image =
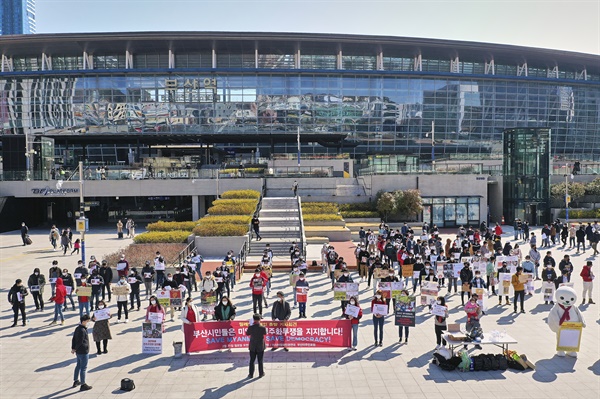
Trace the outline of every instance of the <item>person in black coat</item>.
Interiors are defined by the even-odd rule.
[[[464,305],[464,296],[465,292],[467,294],[467,298],[469,299],[471,295],[470,291],[465,291],[464,289],[466,284],[468,285],[470,290],[470,283],[473,279],[473,273],[470,268],[470,263],[466,262],[465,261],[463,269],[461,269],[460,274],[460,278],[462,286],[463,284],[463,289],[461,292],[461,300],[463,307]]]
[[[221,300],[218,305],[214,307],[215,313],[215,319],[218,321],[223,321],[234,320],[236,315],[236,306],[232,304],[230,300],[227,296],[223,296]]]
[[[11,327],[15,327],[17,323],[19,310],[21,312],[22,322],[23,327],[26,325],[25,302],[25,298],[28,294],[27,289],[23,285],[21,279],[16,279],[15,283],[9,291],[8,296],[8,301],[12,306],[14,314],[14,321]]]
[[[136,268],[132,268],[129,276],[128,277],[128,282],[130,285],[131,290],[130,295],[130,305],[131,303],[130,311],[134,311],[134,304],[137,303],[137,311],[139,311],[141,306],[140,293],[140,286],[143,282],[141,277],[138,273]]]
[[[75,377],[73,387],[81,385],[80,390],[85,391],[92,389],[92,387],[86,384],[86,379],[85,381],[87,367],[89,358],[89,340],[87,326],[90,320],[90,316],[86,314],[80,317],[80,323],[76,328],[73,334],[71,347],[71,353],[76,354],[77,360],[75,371]],[[80,379],[76,379],[79,375]]]
[[[23,247],[27,245],[26,241],[28,232],[28,228],[25,223],[26,222],[22,222],[21,229],[21,235],[23,243]]]
[[[246,335],[250,337],[249,350],[250,354],[249,373],[248,378],[253,378],[255,366],[255,362],[258,358],[259,379],[265,376],[263,362],[263,358],[266,345],[265,344],[265,337],[267,333],[266,328],[260,324],[261,315],[255,313],[253,316],[254,323],[246,330]]]
[[[113,277],[113,273],[112,269],[108,266],[106,261],[102,261],[102,265],[99,269],[99,275],[103,278],[102,291],[102,299],[104,302],[106,291],[107,291],[108,298],[107,302],[111,302],[111,285]]]
[[[545,282],[551,282],[556,284],[555,281],[557,280],[557,276],[555,271],[551,264],[547,263],[549,264],[546,264],[546,268],[541,272],[542,276],[542,280]],[[554,304],[553,300],[549,303]],[[545,301],[545,304],[548,304],[548,301]]]

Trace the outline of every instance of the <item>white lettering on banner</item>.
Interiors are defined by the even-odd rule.
[[[59,195],[74,194],[79,193],[79,188],[62,188],[58,189],[54,188],[51,188],[47,186],[48,187],[42,188],[32,188],[31,190],[33,194],[37,195],[50,196]]]

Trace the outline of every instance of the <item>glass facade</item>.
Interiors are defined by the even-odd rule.
[[[2,0],[0,3],[0,35],[32,34],[36,32],[35,25],[35,0]]]
[[[423,198],[423,205],[422,220],[428,223],[432,226],[437,224],[437,227],[478,226],[480,222],[480,197],[467,196],[463,197],[427,197]]]
[[[550,154],[551,130],[546,128],[533,128],[529,129],[511,129],[504,132],[503,191],[504,204],[503,208],[507,222],[511,223],[516,217],[528,222],[532,225],[537,225],[550,222]]]

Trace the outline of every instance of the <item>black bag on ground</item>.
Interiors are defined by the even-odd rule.
[[[134,381],[128,378],[125,378],[121,380],[121,385],[120,390],[127,391],[131,391],[135,389],[135,385]]]
[[[438,365],[438,366],[444,370],[448,371],[452,371],[456,369],[460,363],[461,362],[461,358],[455,356],[449,359],[447,359],[443,356],[438,353],[434,353],[433,356],[434,356],[433,363]]]
[[[26,245],[31,245],[32,243],[32,241],[30,237],[28,236],[26,236],[25,241]]]
[[[505,370],[508,368],[508,364],[507,359],[506,357],[500,354],[495,355],[495,357],[498,363],[498,370]]]

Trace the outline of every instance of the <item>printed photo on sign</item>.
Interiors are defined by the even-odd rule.
[[[74,273],[73,276],[76,279],[81,279],[82,275],[82,273]]]
[[[385,278],[389,276],[389,272],[388,269],[378,268],[374,268],[373,271],[373,278],[377,279],[381,279]]]
[[[460,271],[464,268],[464,264],[462,263],[456,263],[454,264],[453,265],[453,277],[459,279],[460,277]]]
[[[378,287],[378,289],[382,291],[382,297],[387,299],[391,298],[391,282],[379,282]]]
[[[432,305],[431,314],[435,316],[446,317],[446,310],[447,310],[446,306],[438,305],[439,304],[434,304]]]
[[[401,292],[404,288],[404,284],[403,280],[398,282],[391,282],[391,294],[392,298],[397,299],[398,299],[398,297],[402,295]]]
[[[416,311],[415,296],[408,296],[404,295],[399,297],[396,305],[395,312],[395,325],[401,326],[405,326],[414,327],[416,323]]]
[[[351,316],[355,318],[358,318],[358,316],[360,308],[357,306],[351,305],[347,305],[345,310],[345,314]]]
[[[182,294],[181,290],[177,289],[169,291],[170,301],[170,306],[175,307],[181,307],[182,305]]]
[[[543,299],[545,302],[549,302],[554,301],[555,284],[552,282],[543,282],[541,290],[542,296],[543,294]]]
[[[156,296],[159,304],[163,307],[170,307],[170,292],[167,290],[158,290],[160,291],[156,291]]]
[[[307,302],[307,298],[308,288],[306,287],[296,287],[296,298],[297,302],[301,303],[305,303]]]
[[[39,285],[35,285],[30,287],[30,291],[35,292],[40,291],[40,287]]]
[[[109,319],[110,317],[110,309],[106,308],[105,309],[101,309],[94,311],[94,317],[96,321],[105,320]]]
[[[137,279],[134,277],[128,277],[128,282],[129,284],[133,284],[137,282]]]
[[[142,353],[147,354],[158,354],[162,353],[162,325],[154,323],[142,323]]]

